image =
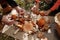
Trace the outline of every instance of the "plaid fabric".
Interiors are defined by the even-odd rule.
[[[15,1],[11,0],[0,0],[0,4],[2,5],[8,3],[11,7],[15,7],[18,6]]]

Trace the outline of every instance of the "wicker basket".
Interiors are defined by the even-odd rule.
[[[60,36],[60,19],[59,21],[60,17],[59,19],[60,15],[60,12],[56,14],[55,19],[56,26],[56,30],[59,36]]]

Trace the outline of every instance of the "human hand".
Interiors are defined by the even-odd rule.
[[[50,15],[48,14],[52,11],[50,10],[46,11],[40,11],[40,14],[41,16],[45,16]]]
[[[9,22],[8,21],[8,25],[11,25],[15,23],[15,21],[13,20]]]
[[[23,15],[25,12],[25,10],[18,6],[14,8],[16,9],[16,11],[21,15]]]
[[[19,12],[20,15],[24,15],[25,11],[24,9],[20,9]]]
[[[50,14],[51,10],[47,10],[49,11],[45,11],[44,15],[45,13],[45,17],[46,16]]]
[[[14,24],[14,20],[10,20],[10,21],[5,17],[7,16],[3,16],[2,21],[4,23],[8,25],[10,25]]]

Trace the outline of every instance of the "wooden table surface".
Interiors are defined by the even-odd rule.
[[[51,31],[53,32],[49,33],[45,32],[45,34],[48,39],[49,40],[58,40],[57,36],[56,35],[54,22],[54,18],[53,17],[49,17],[51,20]],[[23,36],[24,32],[19,31],[16,35],[13,34],[15,31],[16,30],[14,26],[10,28],[9,27],[9,31],[8,29],[5,33],[6,34],[9,36],[11,36],[17,39],[22,40],[23,40]],[[35,40],[36,36],[36,34],[32,35],[30,35],[28,36],[28,40],[32,40],[32,38],[33,36]]]

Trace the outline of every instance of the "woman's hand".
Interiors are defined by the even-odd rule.
[[[50,14],[51,10],[47,10],[49,11],[45,11],[44,15],[45,13],[45,17],[46,16]]]
[[[40,15],[42,16],[46,16],[50,14],[51,10],[47,10],[49,11],[40,11]]]

